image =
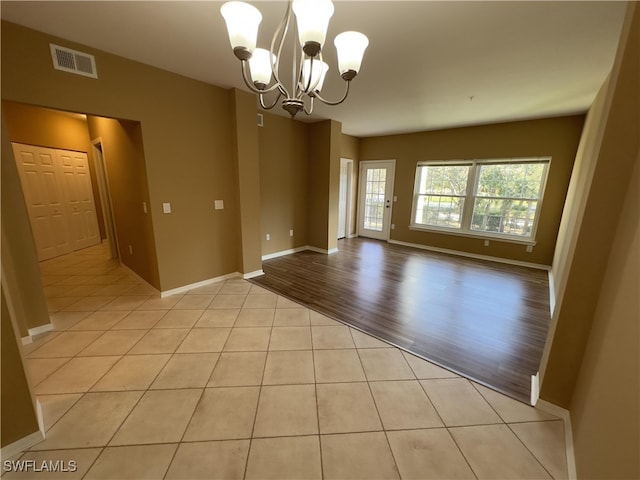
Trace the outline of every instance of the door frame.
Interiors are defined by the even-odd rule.
[[[113,214],[112,200],[108,183],[108,174],[104,149],[104,143],[101,137],[91,140],[97,181],[102,207],[104,223],[110,250],[111,258],[116,259],[120,259],[120,254],[118,246],[116,225]]]
[[[345,209],[345,216],[343,225],[345,236],[337,238],[349,238],[353,236],[352,231],[353,205],[352,197],[353,195],[353,181],[354,159],[342,158],[340,160],[340,173],[345,165],[347,169]],[[339,197],[338,209],[340,213],[340,199]],[[342,186],[342,181],[340,181],[339,192]],[[340,219],[340,215],[338,212],[338,222]],[[338,233],[340,230],[340,223],[338,226]]]
[[[395,170],[396,162],[395,158],[386,160],[372,160],[360,161],[359,168],[358,202],[357,229],[358,236],[381,239],[388,242],[390,238],[391,228],[391,220],[393,211]],[[386,200],[388,203],[388,207],[385,211],[385,216],[383,216],[383,228],[381,237],[370,237],[365,233],[363,228],[364,202],[364,197],[366,177],[363,173],[365,168],[374,166],[377,164],[388,164],[391,168],[391,178],[387,180],[391,185],[388,197]]]

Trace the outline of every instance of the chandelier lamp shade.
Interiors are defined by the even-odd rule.
[[[249,89],[258,95],[261,107],[267,110],[273,108],[282,97],[282,107],[293,117],[301,111],[308,115],[312,114],[315,98],[326,105],[338,105],[347,98],[350,83],[360,70],[363,56],[369,42],[364,34],[351,31],[343,32],[335,37],[334,42],[337,52],[338,70],[345,83],[344,95],[336,101],[325,100],[320,94],[329,67],[322,58],[329,21],[334,12],[334,6],[331,0],[289,0],[283,19],[273,35],[270,50],[256,48],[259,25],[262,19],[260,11],[251,4],[238,1],[228,1],[221,6],[221,13],[225,20],[233,53],[240,60],[243,79]],[[285,85],[280,70],[280,61],[287,34],[291,31],[297,31],[292,34],[293,52],[291,82]],[[296,21],[294,27],[291,20],[294,14]]]

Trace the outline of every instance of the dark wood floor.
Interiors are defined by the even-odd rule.
[[[338,241],[339,253],[328,255],[306,251],[265,261],[263,265],[264,275],[251,279],[254,283],[306,305],[310,308],[355,327],[513,397],[528,403],[530,399],[531,375],[537,372],[549,324],[549,300],[547,272],[539,270],[431,252],[360,238]]]

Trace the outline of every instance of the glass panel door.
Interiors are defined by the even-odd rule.
[[[361,161],[360,182],[359,225],[359,235],[374,238],[388,240],[389,236],[392,206],[393,186],[393,180],[395,161]]]

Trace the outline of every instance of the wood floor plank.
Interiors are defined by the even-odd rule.
[[[252,282],[305,305],[314,310],[346,323],[522,401],[529,402],[531,377],[538,369],[550,321],[548,279],[546,271],[426,251],[362,238],[339,240],[339,253],[328,255],[307,251],[263,261],[264,275],[253,278]]]

